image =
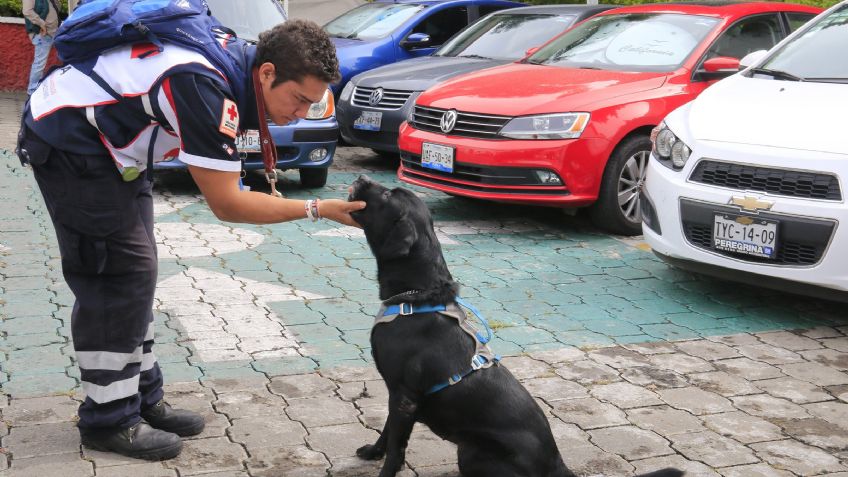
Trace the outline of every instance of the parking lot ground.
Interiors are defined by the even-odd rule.
[[[81,448],[74,425],[76,408],[82,398],[70,335],[71,295],[62,279],[55,236],[30,171],[21,167],[10,150],[22,97],[5,94],[0,95],[0,270],[1,475],[52,476],[375,476],[380,463],[358,461],[354,449],[377,438],[386,415],[386,391],[370,359],[369,332],[378,305],[375,263],[360,230],[331,223],[302,221],[264,226],[222,223],[211,214],[186,173],[168,173],[157,176],[155,210],[160,269],[156,301],[156,354],[165,376],[169,402],[201,412],[208,418],[205,433],[188,440],[180,457],[161,463],[143,462]],[[843,305],[683,273],[659,261],[639,238],[611,237],[560,211],[466,200],[415,188],[431,209],[448,264],[465,297],[486,315],[496,334],[491,346],[546,410],[566,464],[580,475],[626,475],[671,465],[688,470],[691,476],[848,476],[848,316]],[[297,186],[297,172],[287,173],[281,189],[291,198],[344,198],[349,184],[362,172],[385,184],[399,185],[392,166],[366,149],[341,147],[326,188],[308,191]],[[419,425],[409,445],[404,477],[457,476],[455,448]],[[267,189],[257,175],[247,181],[255,189]]]

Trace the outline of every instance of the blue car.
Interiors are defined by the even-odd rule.
[[[334,98],[328,89],[321,102],[313,104],[306,119],[299,119],[285,125],[269,123],[269,129],[278,151],[277,168],[283,170],[298,169],[302,187],[322,187],[326,184],[328,168],[332,164],[338,137],[338,124],[334,115]],[[238,37],[255,43],[260,33],[286,20],[285,11],[277,0],[207,0],[211,12],[223,24],[235,31]],[[236,145],[245,158],[243,167],[247,170],[263,170],[264,166],[261,155],[258,130],[250,130],[237,137]],[[176,159],[154,164],[154,170],[185,169],[185,164]]]
[[[522,3],[504,0],[376,0],[346,12],[323,27],[332,38],[337,48],[342,80],[331,88],[336,97],[353,76],[376,67],[407,59],[429,55],[455,34],[479,18],[502,9],[526,6]]]

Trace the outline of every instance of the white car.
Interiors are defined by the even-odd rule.
[[[848,298],[848,189],[848,129],[845,121],[848,103],[848,1],[843,1],[816,17],[769,51],[754,52],[740,62],[748,68],[711,86],[696,99],[672,112],[653,132],[654,145],[641,198],[644,238],[658,256],[675,266],[711,275],[836,300]]]

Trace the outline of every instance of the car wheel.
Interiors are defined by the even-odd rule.
[[[613,233],[625,235],[637,235],[642,233],[641,223],[642,219],[640,198],[646,175],[651,149],[651,144],[649,136],[639,135],[628,138],[618,145],[608,161],[602,180],[598,200],[590,210],[592,221],[598,227]]]
[[[300,182],[303,187],[308,188],[318,188],[326,185],[328,174],[328,168],[301,168],[299,170]]]

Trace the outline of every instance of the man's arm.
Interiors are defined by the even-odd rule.
[[[35,0],[22,0],[22,12],[24,16],[28,20],[35,25],[41,27],[43,31],[46,25],[44,20],[35,12]]]
[[[238,188],[239,173],[215,170],[189,165],[188,169],[215,216],[223,221],[262,224],[283,222],[306,217],[305,200],[286,199],[278,198],[261,192],[243,191]],[[319,200],[319,214],[323,217],[346,225],[359,226],[350,216],[350,212],[364,208],[365,202],[351,202],[335,199]]]

